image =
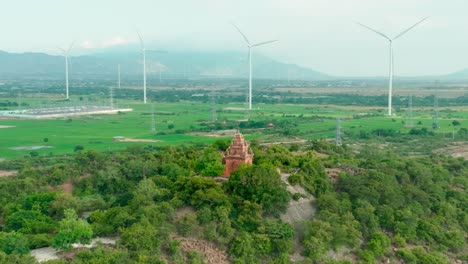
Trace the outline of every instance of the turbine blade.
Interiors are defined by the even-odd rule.
[[[68,54],[70,52],[74,45],[76,41],[73,41],[70,45],[66,52]]]
[[[359,25],[379,35],[389,40],[390,42],[391,40],[391,38],[386,35],[385,34],[374,29],[359,22],[355,22]]]
[[[61,50],[63,54],[66,54],[66,50],[60,47],[57,47],[58,50],[59,48],[60,52]]]
[[[136,30],[136,32],[139,38],[140,42],[141,48],[144,49],[144,43],[142,38],[138,30]]]
[[[395,40],[402,36],[418,25],[430,17],[426,17],[424,18],[413,25],[402,32],[395,37],[393,39]]]
[[[249,41],[242,31],[233,23],[232,24],[243,37],[245,41],[249,46],[250,44],[250,42]]]
[[[261,42],[253,45],[250,47],[255,47],[263,45],[274,42],[275,42],[279,40],[269,40],[271,41]]]

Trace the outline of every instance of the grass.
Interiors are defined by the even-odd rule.
[[[0,129],[0,158],[14,158],[31,154],[32,150],[13,150],[14,147],[29,146],[50,146],[54,148],[34,150],[40,155],[72,154],[78,144],[86,149],[94,149],[100,151],[121,149],[131,145],[172,145],[212,143],[215,139],[211,137],[184,134],[183,131],[207,128],[203,124],[211,119],[210,104],[197,102],[155,103],[154,107],[156,124],[156,131],[166,135],[157,135],[151,132],[151,105],[133,101],[118,102],[135,111],[116,115],[98,115],[48,120],[24,120],[20,119],[0,120],[0,126],[15,126],[11,128]],[[405,133],[409,130],[402,121],[405,121],[404,112],[400,113],[395,117],[385,117],[382,109],[365,107],[361,108],[355,106],[347,108],[342,106],[298,105],[277,104],[273,105],[258,104],[249,116],[253,120],[289,120],[296,125],[297,133],[301,138],[308,139],[333,138],[335,131],[335,118],[339,117],[343,118],[342,125],[344,131],[372,131],[378,129],[394,129]],[[462,127],[468,128],[468,108],[458,108],[454,111],[440,110],[440,129],[436,132],[447,133],[452,133],[454,128],[451,123],[454,119],[460,121]],[[227,110],[221,110],[227,107],[243,107],[242,104],[217,105],[217,119],[231,121],[249,118],[245,111]],[[414,124],[421,123],[418,127],[431,127],[432,122],[430,109],[417,109],[414,113]],[[161,140],[156,143],[130,143],[113,141],[114,136],[122,136],[130,138]],[[253,130],[246,137],[250,139],[261,139],[261,130]],[[351,119],[351,117],[362,113],[373,114],[374,116]],[[25,98],[33,104],[39,99]]]

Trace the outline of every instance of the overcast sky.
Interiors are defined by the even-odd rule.
[[[11,52],[38,51],[53,53],[56,46],[66,46],[75,39],[80,49],[93,49],[137,42],[136,27],[148,43],[157,41],[157,48],[168,50],[246,50],[243,40],[229,22],[235,22],[254,43],[279,38],[279,42],[260,47],[254,51],[288,63],[294,63],[333,75],[350,76],[365,76],[386,75],[388,70],[388,41],[379,36],[356,25],[353,21],[359,21],[392,36],[429,15],[429,19],[395,42],[395,75],[425,75],[450,73],[468,67],[468,1],[463,0],[228,0],[19,0],[0,0],[0,49]]]

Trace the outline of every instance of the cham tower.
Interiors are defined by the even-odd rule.
[[[229,177],[232,171],[239,167],[242,164],[252,164],[253,158],[253,153],[248,144],[245,140],[243,136],[240,132],[236,132],[233,140],[230,146],[226,151],[223,158],[223,164],[225,164],[225,168],[223,176],[225,177]]]

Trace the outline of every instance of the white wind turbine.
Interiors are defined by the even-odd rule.
[[[137,30],[137,33],[139,38],[142,51],[143,69],[143,81],[144,99],[144,104],[148,103],[147,102],[147,98],[146,93],[147,95],[146,89],[147,91],[146,84],[146,51],[154,52],[159,53],[164,53],[164,51],[149,50],[145,48],[144,42],[141,36]]]
[[[252,108],[252,62],[251,49],[255,47],[278,41],[279,40],[272,40],[258,43],[254,44],[251,44],[248,39],[238,27],[234,24],[233,25],[242,36],[247,44],[248,49],[249,65],[249,110],[253,109]]]
[[[397,35],[395,37],[391,38],[385,34],[365,25],[358,22],[356,23],[363,27],[383,37],[389,41],[389,85],[388,106],[388,115],[391,116],[392,114],[392,100],[393,78],[394,67],[393,62],[393,41],[394,41],[399,38],[418,25],[427,19],[428,18],[427,16],[410,27],[406,29]]]
[[[62,48],[58,47],[59,50],[61,50],[63,55],[65,59],[65,68],[66,86],[66,98],[68,101],[69,97],[69,81],[68,64],[69,66],[68,60],[69,54],[74,44],[74,42],[73,41],[67,50],[66,50]]]

